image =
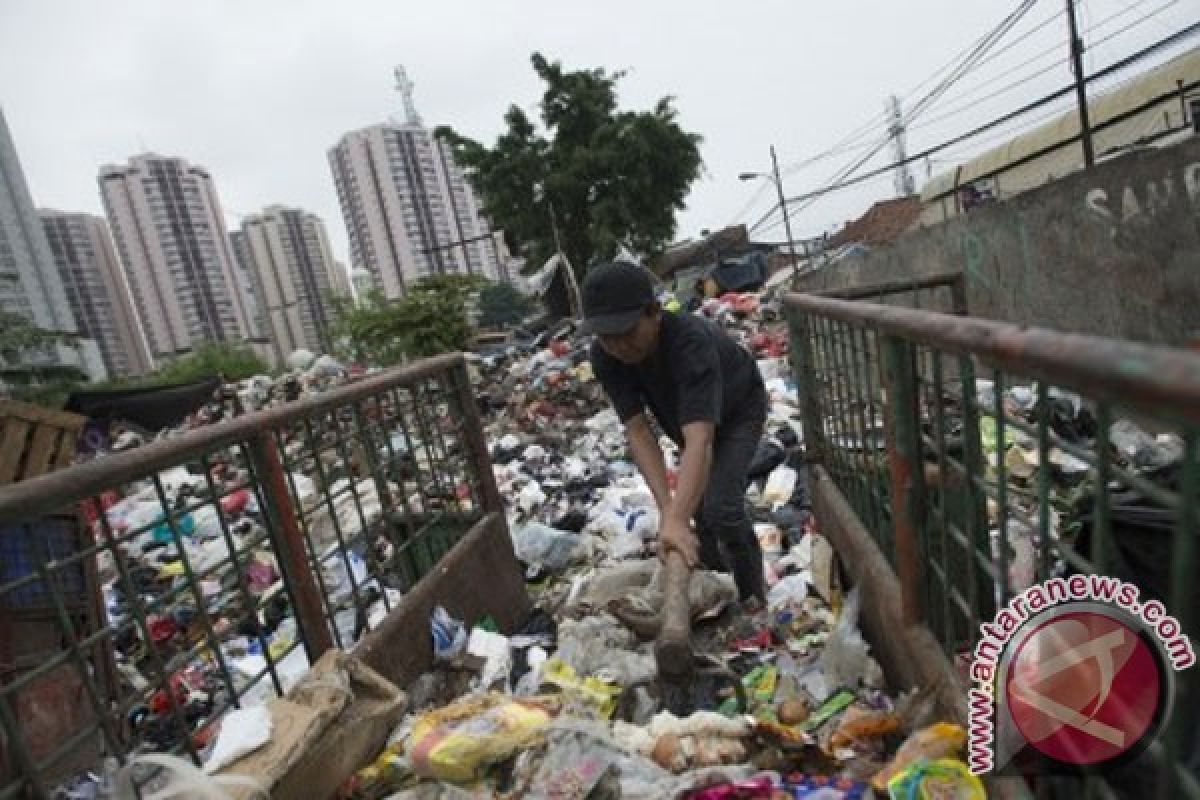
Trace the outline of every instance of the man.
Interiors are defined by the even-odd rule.
[[[761,550],[746,510],[744,497],[748,469],[761,438],[767,410],[767,394],[754,358],[711,321],[694,315],[665,313],[656,300],[653,277],[643,268],[626,262],[599,264],[589,270],[582,287],[583,332],[596,335],[590,352],[593,367],[623,424],[632,457],[653,494],[660,512],[659,554],[676,549],[692,568],[701,563],[711,569],[732,571],[742,602],[766,599]],[[674,494],[669,489],[664,456],[645,412],[650,411],[661,428],[683,451]],[[698,537],[690,529],[694,520]]]

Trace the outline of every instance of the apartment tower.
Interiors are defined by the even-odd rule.
[[[96,215],[50,210],[39,210],[43,228],[74,316],[82,333],[96,342],[108,374],[114,377],[141,376],[153,370],[153,364],[134,311],[128,284],[113,247],[105,220]]]
[[[131,158],[126,166],[103,166],[98,177],[103,202],[119,255],[125,269],[135,309],[153,359],[168,359],[187,354],[203,342],[262,343],[254,321],[255,309],[233,253],[214,182],[207,171],[180,158],[144,154]]]
[[[333,257],[324,224],[319,217],[303,210],[276,205],[243,219],[241,230],[234,233],[235,249],[252,280],[260,317],[272,346],[274,363],[281,366],[295,349],[305,349],[319,353],[331,350],[330,327],[333,321],[331,299],[335,295],[348,293],[348,278]]]
[[[480,275],[495,280],[508,280],[502,241],[483,216],[480,203],[447,145],[436,139],[418,115],[413,99],[413,86],[402,67],[396,67],[396,87],[404,100],[404,122],[390,121],[345,134],[327,154],[348,234],[352,263],[369,271],[374,287],[381,288],[390,299],[404,294],[408,286],[426,276],[451,273]]]

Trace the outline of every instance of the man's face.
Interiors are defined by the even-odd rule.
[[[603,350],[611,356],[626,364],[639,364],[648,358],[657,345],[662,310],[656,307],[643,314],[633,328],[622,334],[603,334],[597,336]]]

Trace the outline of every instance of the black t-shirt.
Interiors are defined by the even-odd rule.
[[[754,357],[710,320],[696,315],[663,312],[657,349],[639,365],[628,365],[607,354],[596,340],[591,347],[591,362],[621,421],[625,422],[648,408],[667,435],[679,445],[683,444],[682,427],[690,422],[711,421],[719,428],[723,423],[737,418],[742,409],[749,411],[757,406],[766,391]]]

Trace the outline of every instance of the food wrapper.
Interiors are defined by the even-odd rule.
[[[971,773],[966,764],[956,759],[947,758],[932,761],[922,760],[913,763],[895,775],[888,783],[889,797],[893,800],[986,800],[987,796],[983,785],[979,778]]]
[[[890,764],[878,773],[872,780],[873,787],[880,792],[886,790],[890,781],[915,761],[945,759],[956,755],[962,751],[967,739],[966,731],[959,725],[944,722],[935,724],[917,731],[910,736],[901,746]]]
[[[611,718],[621,693],[620,688],[594,677],[590,677],[581,679],[573,668],[558,658],[553,658],[546,661],[542,668],[542,683],[558,687],[566,694],[580,699],[592,706],[606,718]]]
[[[532,745],[542,736],[551,720],[551,715],[544,704],[531,699],[519,700],[497,693],[489,693],[468,698],[424,715],[417,719],[409,736],[407,749],[414,771],[419,775],[459,785],[471,784],[481,779],[489,767]]]
[[[894,714],[878,711],[868,711],[852,705],[846,711],[833,734],[830,743],[830,748],[839,748],[851,746],[856,740],[867,740],[898,732],[902,720]]]

